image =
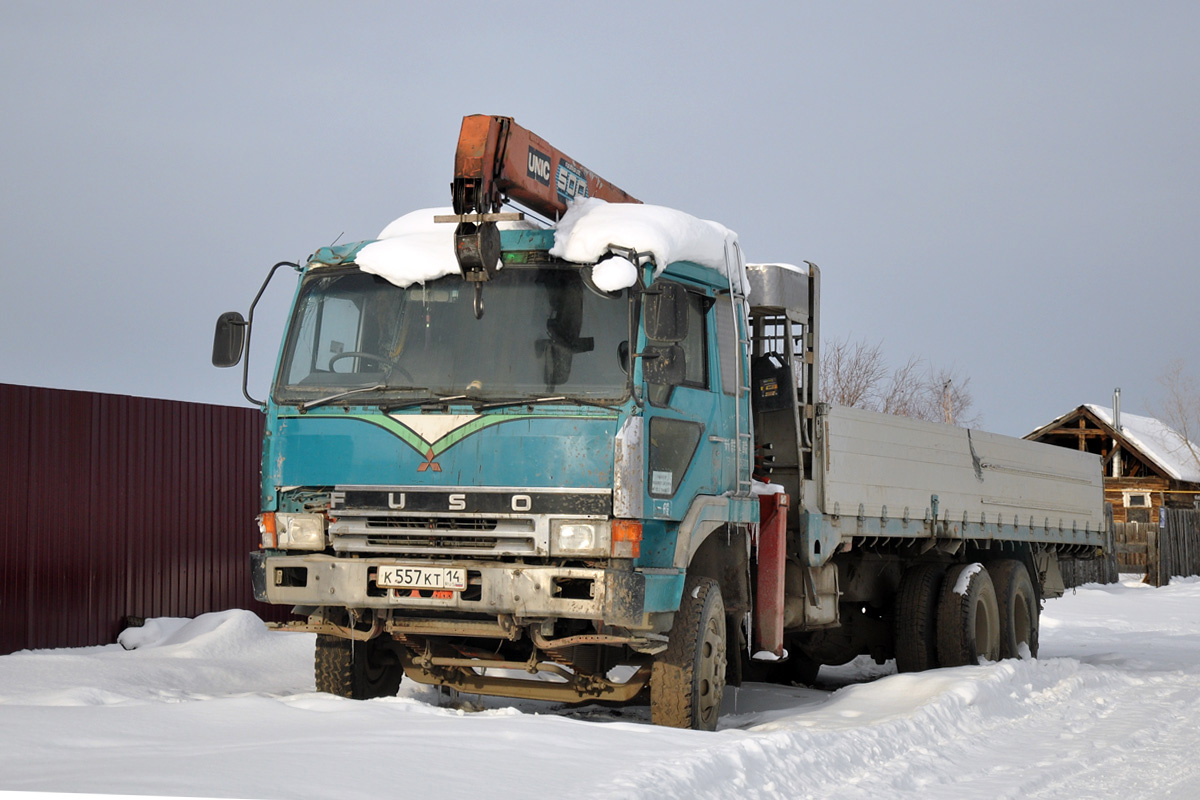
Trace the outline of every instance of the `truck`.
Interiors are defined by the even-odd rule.
[[[715,730],[725,688],[748,680],[811,683],[820,668],[867,655],[907,672],[1037,655],[1041,601],[1064,592],[1059,560],[1096,556],[1110,544],[1099,457],[976,430],[830,405],[819,400],[821,269],[810,263],[746,263],[737,236],[720,225],[636,200],[505,116],[464,117],[456,158],[451,210],[402,217],[376,240],[321,247],[303,264],[280,262],[267,275],[287,266],[300,276],[270,391],[262,402],[242,392],[265,412],[258,545],[250,557],[255,597],[291,609],[296,618],[275,627],[316,634],[314,673],[318,690],[360,700],[396,694],[402,678],[470,693],[571,703],[648,703],[654,724]],[[223,367],[247,360],[258,292],[247,316],[230,311],[217,322],[212,363]],[[514,201],[527,211],[500,211]]]

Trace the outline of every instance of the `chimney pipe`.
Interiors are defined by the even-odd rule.
[[[1121,452],[1119,443],[1114,439],[1113,442],[1112,477],[1118,479],[1122,477],[1122,473]],[[1120,402],[1120,387],[1114,388],[1113,405],[1113,415],[1114,429],[1117,433],[1121,433]]]

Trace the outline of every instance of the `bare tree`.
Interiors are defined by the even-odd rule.
[[[970,413],[974,403],[970,388],[971,378],[962,374],[957,368],[941,368],[935,369],[931,367],[925,376],[926,398],[925,413],[920,418],[968,427],[978,426],[980,419],[979,413]]]
[[[853,407],[868,407],[873,402],[879,383],[886,378],[888,370],[883,358],[880,344],[870,345],[863,341],[853,343],[843,340],[832,340],[823,344],[820,367],[820,384],[822,400],[834,404]]]
[[[1185,369],[1184,361],[1177,359],[1168,364],[1157,380],[1164,389],[1160,402],[1153,412],[1159,419],[1181,436],[1183,440],[1173,455],[1180,456],[1192,463],[1200,471],[1200,385]]]
[[[977,424],[979,416],[969,413],[974,401],[970,392],[970,379],[955,369],[935,368],[914,356],[895,369],[889,366],[883,352],[882,343],[870,344],[861,340],[854,342],[833,338],[824,343],[821,358],[821,400],[825,402],[877,411],[930,421],[945,422],[965,427]]]
[[[923,376],[922,362],[913,356],[904,364],[893,370],[882,384],[876,398],[875,409],[886,413],[923,419],[922,411],[927,402],[928,393]]]

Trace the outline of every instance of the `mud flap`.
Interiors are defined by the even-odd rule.
[[[260,602],[268,603],[266,584],[266,564],[267,554],[262,551],[252,551],[250,555],[250,571],[254,598]]]
[[[637,572],[609,571],[607,575],[603,614],[605,624],[618,627],[635,628],[643,627],[646,611],[646,587],[645,576]]]

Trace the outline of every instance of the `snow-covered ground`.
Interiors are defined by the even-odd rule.
[[[868,662],[822,671],[819,689],[752,684],[728,692],[722,725],[716,734],[662,729],[649,725],[647,709],[565,708],[447,694],[406,682],[397,698],[357,702],[315,693],[311,669],[313,636],[267,633],[255,615],[235,610],[188,620],[152,620],[146,629],[126,632],[132,651],[116,646],[17,653],[0,658],[0,790],[261,798],[490,797],[768,797],[891,798],[1045,797],[1200,798],[1200,579],[1185,579],[1156,590],[1129,579],[1115,586],[1089,586],[1047,603],[1043,619],[1041,659],[902,675]]]

